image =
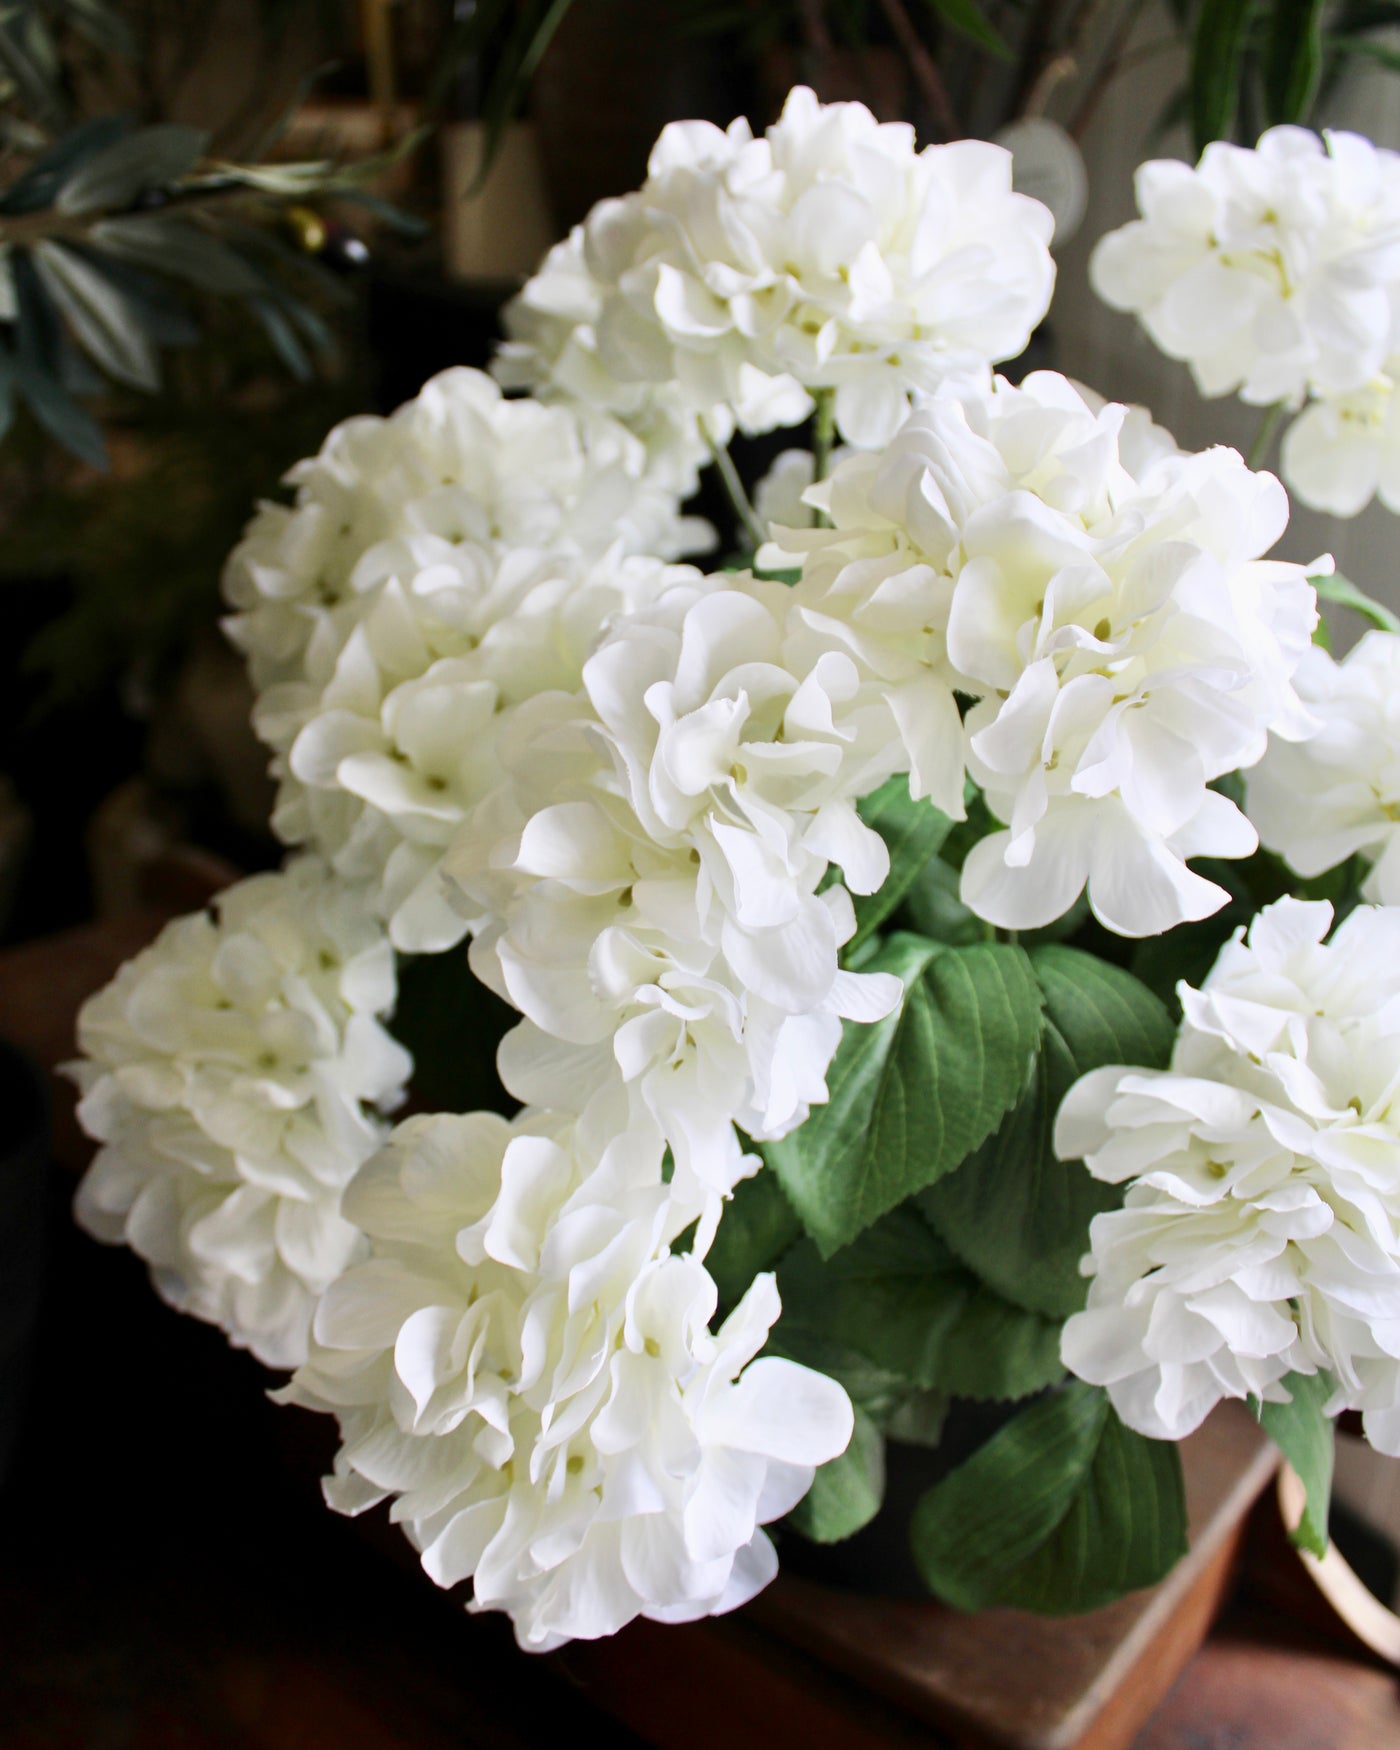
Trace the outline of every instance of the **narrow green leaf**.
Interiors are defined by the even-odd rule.
[[[1338,7],[1333,25],[1339,33],[1365,32],[1400,24],[1400,5],[1393,0],[1350,0]]]
[[[73,27],[96,47],[106,53],[126,58],[134,58],[138,51],[137,41],[129,24],[109,7],[98,0],[68,0],[67,13]]]
[[[1025,1397],[1062,1377],[1058,1325],[1007,1303],[970,1274],[911,1208],[895,1210],[825,1262],[810,1241],[793,1249],[779,1268],[778,1279],[784,1310],[779,1332],[816,1332],[863,1356],[910,1388],[992,1401]]]
[[[1237,102],[1241,66],[1253,0],[1202,0],[1193,41],[1189,79],[1192,124],[1196,152],[1200,153],[1211,140],[1228,138]]]
[[[919,1194],[918,1207],[963,1263],[1013,1304],[1058,1320],[1082,1307],[1087,1286],[1078,1271],[1093,1216],[1122,1203],[1122,1188],[1096,1181],[1078,1161],[1059,1161],[1052,1146],[1054,1119],[1066,1092],[1081,1075],[1110,1062],[1162,1067],[1169,1059],[1175,1032],[1162,1002],[1127,972],[1080,950],[1052,943],[1030,950],[1030,960],[1044,997],[1041,1041],[1035,1071],[1021,1100],[990,1139],[959,1168]]]
[[[890,854],[890,872],[876,894],[853,897],[857,923],[856,933],[846,947],[847,955],[860,946],[891,914],[937,852],[953,823],[927,800],[914,801],[910,796],[906,776],[894,777],[860,803],[859,812],[865,824],[875,830],[885,842]]]
[[[15,327],[15,387],[43,429],[71,453],[95,468],[106,469],[107,457],[101,430],[90,414],[79,405],[61,378],[77,355],[66,340],[59,316],[46,292],[28,251],[15,251],[10,259],[19,315]]]
[[[870,1416],[857,1406],[853,1434],[845,1453],[817,1469],[810,1489],[786,1521],[807,1538],[819,1543],[833,1543],[851,1536],[874,1517],[883,1502],[885,1484],[884,1439]]]
[[[52,205],[58,191],[74,168],[123,137],[131,128],[131,119],[121,116],[101,116],[71,128],[41,157],[0,196],[0,212],[16,214],[39,211]]]
[[[39,423],[53,438],[78,459],[95,468],[105,470],[107,466],[107,452],[101,430],[96,421],[74,398],[58,379],[36,367],[17,367],[15,379],[16,387]]]
[[[0,346],[0,441],[6,436],[13,422],[15,406],[15,369],[12,355],[7,346]]]
[[[980,1450],[922,1497],[911,1522],[912,1551],[932,1592],[961,1609],[975,1610],[1004,1605],[1056,1615],[1093,1609],[1162,1578],[1186,1549],[1185,1501],[1178,1452],[1174,1444],[1147,1440],[1122,1426],[1100,1390],[1074,1380],[1057,1393],[1021,1411]]]
[[[763,1148],[808,1233],[828,1256],[906,1198],[955,1168],[994,1131],[1026,1087],[1038,1041],[1041,995],[1027,956],[1015,946],[986,943],[955,950],[917,936],[895,935],[864,967],[897,973],[906,984],[905,1000],[897,1013],[874,1025],[848,1025],[827,1077],[830,1096],[792,1136]]]
[[[950,27],[998,58],[1005,60],[1010,59],[1010,49],[975,0],[925,0],[925,4]]]
[[[1322,29],[1324,0],[1273,0],[1263,71],[1266,114],[1271,125],[1306,122],[1318,90],[1322,73],[1323,51]]]
[[[311,362],[295,330],[274,298],[270,295],[255,297],[249,301],[249,307],[255,312],[275,350],[290,373],[298,382],[310,381],[313,373]]]
[[[103,210],[120,211],[146,190],[169,187],[193,168],[209,143],[207,131],[174,124],[159,124],[132,131],[83,162],[62,185],[55,203],[57,210],[68,215]]]
[[[482,105],[483,139],[481,160],[469,194],[476,192],[484,185],[512,117],[520,110],[535,72],[554,35],[568,11],[573,0],[546,0],[542,7],[521,6],[512,32],[501,52],[496,71]]]
[[[1349,58],[1369,60],[1389,72],[1400,72],[1400,50],[1388,43],[1357,36],[1331,36],[1327,45],[1333,54]]]
[[[99,251],[221,295],[253,295],[266,288],[266,279],[227,244],[174,215],[148,214],[127,216],[101,221],[88,233],[93,244]]]
[[[1342,575],[1334,573],[1327,576],[1320,576],[1310,579],[1320,600],[1353,610],[1379,629],[1394,633],[1400,632],[1400,620],[1394,613]]]
[[[25,109],[41,124],[51,128],[61,123],[68,109],[60,81],[60,73],[45,24],[33,13],[18,9],[0,17],[0,65],[9,75]]]
[[[1303,1519],[1290,1535],[1293,1543],[1321,1558],[1328,1548],[1328,1522],[1334,1463],[1334,1423],[1323,1411],[1334,1387],[1327,1373],[1309,1375],[1292,1373],[1281,1383],[1292,1394],[1290,1403],[1264,1403],[1258,1407],[1260,1423],[1278,1446],[1305,1488],[1306,1504]]]
[[[75,251],[60,243],[42,242],[33,251],[34,264],[47,292],[86,352],[106,374],[118,381],[151,393],[159,387],[159,370],[155,346],[137,308],[101,270]]]

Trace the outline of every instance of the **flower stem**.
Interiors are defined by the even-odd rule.
[[[1247,464],[1252,471],[1263,467],[1270,453],[1279,422],[1285,411],[1285,405],[1282,400],[1271,405],[1266,411],[1248,455]]]
[[[815,411],[813,425],[813,485],[822,481],[828,475],[835,434],[834,389],[827,388],[814,390]],[[814,508],[811,513],[812,527],[826,526],[830,520]]]
[[[701,422],[705,438],[732,507],[744,533],[750,542],[755,553],[766,538],[766,534],[754,510],[726,445],[718,444]]]
[[[821,482],[828,474],[835,433],[834,390],[827,388],[814,391],[815,408],[813,449],[814,465],[813,483]]]

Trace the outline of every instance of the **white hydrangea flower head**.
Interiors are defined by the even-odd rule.
[[[102,1145],[77,1194],[76,1217],[97,1239],[128,1244],[149,1263],[156,1288],[176,1307],[215,1324],[270,1366],[293,1368],[303,1359],[314,1298],[364,1250],[361,1236],[340,1214],[341,1190],[387,1132],[377,1113],[398,1104],[412,1061],[380,1024],[396,997],[393,953],[361,890],[343,884],[315,859],[302,859],[280,874],[254,876],[220,894],[214,910],[178,919],[83,1006],[77,1027],[83,1058],[70,1067],[83,1095],[77,1112],[86,1132]]]
[[[1400,513],[1400,398],[1394,393],[1400,376],[1400,355],[1390,354],[1381,373],[1361,388],[1333,396],[1315,399],[1289,424],[1281,448],[1281,472],[1292,492],[1311,508],[1340,517],[1356,516],[1377,495],[1388,510]]]
[[[801,527],[815,523],[815,507],[808,505],[805,496],[814,483],[815,457],[810,450],[788,449],[779,453],[768,470],[755,487],[753,495],[754,510],[760,526]],[[854,453],[849,446],[839,446],[830,454],[828,472],[836,467]]]
[[[599,560],[526,549],[506,555],[490,575],[468,577],[452,566],[429,567],[405,587],[391,575],[376,592],[356,599],[357,621],[329,667],[327,650],[309,652],[304,680],[268,689],[254,713],[259,732],[278,752],[279,797],[273,825],[285,839],[314,844],[344,873],[376,882],[376,903],[396,946],[407,951],[441,951],[461,940],[470,923],[442,894],[440,858],[470,810],[500,779],[495,747],[513,709],[538,694],[574,690],[591,647],[610,616],[631,610],[696,572],[613,550]]]
[[[1339,661],[1316,646],[1305,655],[1297,674],[1297,690],[1318,723],[1317,733],[1295,743],[1271,740],[1263,760],[1246,775],[1245,808],[1263,843],[1305,878],[1319,875],[1359,853],[1373,864],[1362,889],[1366,898],[1387,905],[1400,904],[1400,636],[1373,629]]]
[[[967,771],[1006,828],[979,841],[963,866],[963,901],[1002,928],[1037,928],[1062,915],[1085,887],[1100,921],[1124,935],[1152,934],[1219,909],[1226,893],[1185,866],[1190,856],[1247,856],[1257,844],[1250,824],[1209,782],[1260,758],[1269,732],[1296,736],[1312,726],[1290,683],[1316,623],[1316,600],[1303,568],[1262,558],[1286,525],[1287,498],[1272,476],[1252,474],[1232,450],[1183,455],[1149,420],[1084,394],[1060,375],[1036,372],[1017,388],[998,378],[985,396],[934,399],[914,412],[885,451],[853,458],[809,496],[828,510],[833,529],[780,531],[778,546],[804,556],[794,601],[810,639],[846,651],[878,685],[899,727],[914,791],[960,819]],[[963,718],[959,694],[977,701]]]
[[[1376,376],[1392,346],[1400,281],[1400,157],[1354,134],[1330,132],[1320,138],[1303,128],[1270,128],[1251,151],[1222,141],[1209,144],[1196,167],[1164,159],[1145,163],[1135,174],[1140,218],[1106,236],[1095,249],[1089,268],[1094,289],[1111,307],[1133,312],[1161,351],[1188,364],[1203,396],[1238,393],[1251,404],[1301,403],[1309,391],[1331,396],[1360,390]]]
[[[814,1468],[845,1449],[853,1413],[839,1384],[781,1359],[755,1359],[780,1308],[772,1276],[762,1276],[715,1334],[716,1288],[700,1262],[668,1251],[679,1221],[660,1182],[661,1139],[629,1130],[599,1152],[573,1122],[529,1110],[510,1123],[488,1114],[416,1118],[402,1125],[347,1192],[346,1211],[367,1233],[372,1255],[343,1274],[319,1303],[310,1357],[282,1398],[338,1415],[343,1442],[325,1492],[332,1507],[355,1513],[385,1498],[438,1585],[473,1580],[472,1610],[506,1610],[522,1646],[533,1651],[614,1633],[637,1615],[675,1623],[736,1608],[774,1577],[777,1559],[761,1524],[791,1509],[810,1486]]]
[[[645,445],[649,477],[686,498],[698,488],[700,470],[709,459],[709,439],[724,444],[732,435],[732,417],[726,408],[705,409],[705,424],[678,384],[646,377],[621,377],[609,369],[600,353],[598,327],[605,305],[605,286],[593,276],[586,255],[583,227],[575,226],[568,238],[552,247],[537,272],[501,312],[507,336],[492,364],[493,375],[508,389],[525,389],[544,402],[574,404],[603,411],[624,424]]]
[[[227,564],[223,589],[234,612],[225,627],[249,660],[255,688],[301,679],[308,658],[324,669],[358,620],[357,603],[393,578],[408,590],[419,575],[457,572],[465,582],[494,574],[501,559],[521,549],[558,549],[596,559],[620,543],[623,551],[671,557],[707,546],[708,526],[680,516],[676,489],[653,475],[644,445],[618,422],[595,410],[507,399],[490,376],[461,366],[441,373],[389,418],[358,416],[333,429],[319,453],[290,471],[294,505],[263,505]]]
[[[1354,910],[1327,943],[1332,907],[1285,897],[1229,943],[1199,992],[1180,985],[1184,1016],[1170,1069],[1158,1073],[1117,1065],[1092,1072],[1070,1089],[1056,1120],[1055,1147],[1063,1158],[1082,1157],[1095,1178],[1130,1183],[1123,1209],[1095,1217],[1085,1271],[1092,1273],[1087,1309],[1066,1322],[1062,1350],[1067,1368],[1106,1389],[1124,1422],[1150,1437],[1181,1439],[1223,1398],[1286,1399],[1281,1383],[1290,1372],[1328,1371],[1335,1387],[1328,1412],[1359,1408],[1373,1445],[1400,1453],[1400,1130],[1394,1096],[1400,1081],[1400,908]]]
[[[787,1134],[825,1094],[824,1072],[840,1038],[840,1018],[876,1019],[900,999],[898,979],[841,971],[837,952],[855,926],[846,888],[817,889],[834,861],[854,891],[875,891],[889,869],[884,842],[861,823],[853,805],[896,767],[900,754],[887,711],[841,651],[823,651],[809,670],[786,667],[783,648],[792,599],[785,587],[730,575],[675,586],[654,607],[617,618],[584,668],[581,701],[541,700],[515,724],[510,784],[466,824],[445,866],[471,909],[488,918],[472,945],[473,968],[527,1018],[502,1047],[501,1072],[519,1099],[582,1099],[620,1073],[675,1150],[678,1168],[723,1194],[733,1186],[733,1119],[759,1138]]]
[[[796,424],[811,410],[810,391],[834,390],[836,424],[848,441],[868,448],[889,440],[908,409],[910,392],[930,391],[950,373],[1019,354],[1048,307],[1055,273],[1048,247],[1054,220],[1040,203],[1012,192],[1010,153],[983,141],[917,148],[906,123],[880,123],[859,103],[820,104],[809,89],[792,90],[779,120],[756,140],[742,118],[723,131],[707,122],[672,123],[657,141],[641,191],[595,207],[565,263],[554,258],[521,297],[526,334],[556,323],[538,350],[552,360],[585,358],[621,385],[675,383],[717,439],[730,417],[751,433]],[[561,313],[587,331],[575,342],[558,326]]]

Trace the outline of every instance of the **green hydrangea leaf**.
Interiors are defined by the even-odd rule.
[[[1186,1550],[1186,1511],[1179,1455],[1174,1443],[1151,1441],[1123,1427],[1101,1391],[1078,1380],[1020,1412],[977,1452],[922,1496],[911,1521],[911,1547],[927,1584],[936,1595],[964,1611],[1009,1606],[1053,1615],[1092,1610],[1161,1579]]]
[[[954,1169],[993,1132],[1020,1097],[1030,1074],[1040,1033],[1041,992],[1026,954],[1012,945],[985,943],[958,950],[920,937],[896,934],[863,967],[901,976],[907,991],[901,1009],[880,1023],[848,1025],[827,1077],[830,1099],[789,1137],[762,1150],[808,1233],[829,1256],[906,1198]]]

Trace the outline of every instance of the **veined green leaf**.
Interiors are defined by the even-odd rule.
[[[929,861],[905,894],[903,903],[905,914],[912,928],[920,934],[952,946],[968,946],[988,940],[988,926],[960,898],[960,874],[939,856]]]
[[[879,1023],[847,1026],[827,1077],[830,1099],[789,1137],[762,1148],[808,1232],[828,1256],[906,1198],[951,1171],[989,1136],[1020,1097],[1029,1076],[1039,1035],[1041,995],[1026,954],[1012,945],[982,943],[956,950],[918,936],[896,934],[863,968],[896,973],[907,985],[899,1011]]]
[[[1323,1411],[1334,1387],[1328,1373],[1308,1375],[1292,1373],[1281,1383],[1291,1395],[1290,1403],[1264,1403],[1258,1407],[1260,1423],[1277,1445],[1305,1488],[1306,1504],[1302,1520],[1290,1534],[1293,1543],[1321,1558],[1328,1548],[1328,1521],[1334,1462],[1335,1443],[1333,1422]]]
[[[313,374],[311,362],[294,327],[272,295],[257,296],[249,301],[249,306],[257,316],[274,348],[291,375],[299,382],[309,381]]]
[[[845,1452],[817,1469],[810,1489],[786,1521],[807,1538],[819,1543],[838,1542],[852,1535],[873,1518],[883,1502],[885,1483],[884,1439],[871,1417],[857,1405],[853,1435]]]
[[[794,1249],[779,1267],[778,1282],[784,1308],[779,1334],[816,1332],[860,1354],[910,1388],[984,1400],[1006,1400],[1030,1395],[1062,1377],[1058,1324],[1011,1305],[976,1279],[910,1207],[891,1212],[832,1257],[823,1261],[810,1241]]]
[[[1022,1410],[983,1447],[922,1497],[910,1524],[913,1553],[932,1592],[961,1609],[975,1610],[1004,1605],[1056,1615],[1093,1609],[1162,1578],[1186,1549],[1185,1499],[1177,1446],[1143,1438],[1122,1426],[1102,1392],[1075,1379],[1053,1395]]]
[[[875,895],[852,896],[857,920],[857,930],[846,948],[847,955],[860,945],[889,917],[940,847],[952,824],[948,817],[926,800],[915,801],[909,796],[908,778],[899,774],[861,802],[858,809],[863,821],[883,838],[890,853],[890,872]]]
[[[918,1195],[920,1210],[963,1262],[1010,1302],[1052,1318],[1062,1318],[1082,1307],[1087,1286],[1078,1269],[1094,1215],[1121,1204],[1122,1188],[1096,1181],[1078,1161],[1059,1161],[1052,1146],[1054,1120],[1062,1099],[1079,1076],[1105,1064],[1124,1063],[1161,1068],[1170,1056],[1175,1031],[1160,1000],[1128,973],[1078,949],[1052,944],[1030,950],[1031,962],[1044,996],[1041,1040],[1035,1070],[1023,1096],[994,1135],[960,1167]]]

